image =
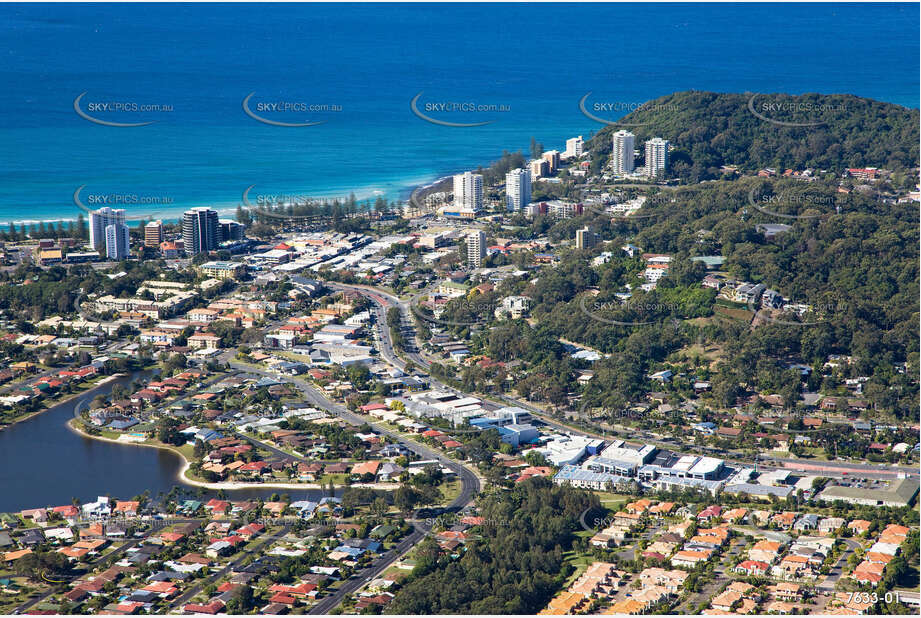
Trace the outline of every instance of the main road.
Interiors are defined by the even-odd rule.
[[[285,376],[285,380],[294,384],[302,393],[305,400],[317,407],[326,410],[355,425],[368,424],[381,434],[404,446],[426,460],[435,460],[456,473],[461,482],[461,492],[447,507],[447,511],[456,511],[471,503],[481,488],[480,479],[467,467],[446,457],[440,453],[416,442],[408,440],[399,434],[366,419],[350,411],[344,406],[330,400],[315,388],[313,384],[296,376]],[[395,547],[378,557],[367,567],[357,572],[352,578],[345,582],[330,595],[322,599],[310,609],[310,614],[326,614],[341,603],[348,595],[352,594],[381,573],[424,538],[431,528],[431,524],[415,522],[415,530],[399,542]],[[238,370],[270,377],[278,377],[271,372],[232,360],[228,360],[229,365]]]
[[[887,479],[899,474],[910,476],[918,474],[916,468],[880,464],[811,461],[792,458],[784,458],[762,455],[759,459],[759,468],[767,470],[776,468],[812,472],[825,476],[841,478],[858,476]],[[374,301],[380,334],[379,340],[381,356],[390,363],[403,369],[406,364],[398,355],[394,348],[386,321],[386,311],[394,306],[399,309],[404,322],[411,319],[410,302],[402,300],[391,294],[374,287],[361,285],[350,285],[333,282],[326,282],[332,289],[355,291]],[[504,395],[499,395],[495,397],[508,405],[520,407],[527,410],[547,425],[558,431],[566,431],[578,435],[606,439],[612,437],[583,429],[579,429],[563,424],[548,416],[544,410],[529,403]],[[429,369],[431,364],[417,351],[403,351],[404,355],[419,367]],[[650,443],[662,439],[655,434],[641,431],[638,435]],[[678,451],[691,445],[664,442],[660,446]],[[430,380],[441,388],[451,391],[457,391],[429,376]],[[726,460],[744,466],[752,466],[752,462]],[[822,466],[824,470],[810,470],[814,466]],[[420,349],[418,340],[414,349]]]

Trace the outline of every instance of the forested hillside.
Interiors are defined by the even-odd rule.
[[[918,305],[917,204],[884,202],[871,195],[837,193],[835,183],[746,178],[664,190],[639,212],[642,218],[618,218],[591,211],[584,216],[553,223],[546,231],[550,237],[573,238],[575,230],[587,224],[609,242],[590,251],[562,250],[559,264],[542,270],[534,283],[511,281],[480,299],[483,304],[495,303],[505,294],[524,294],[534,299],[531,324],[503,322],[475,336],[485,354],[504,363],[519,359],[533,370],[515,386],[520,393],[539,392],[542,399],[562,405],[574,388],[575,365],[559,338],[589,346],[609,356],[593,364],[595,375],[587,396],[591,402],[614,410],[642,399],[648,388],[647,374],[673,353],[694,344],[718,346],[724,359],[713,374],[714,392],[722,406],[734,406],[736,396],[746,391],[798,393],[799,376],[787,370],[789,363],[805,363],[815,369],[808,388],[821,389],[821,367],[831,353],[854,356],[846,377],[869,376],[863,395],[872,404],[872,414],[918,418]],[[790,300],[812,306],[812,312],[800,321],[749,324],[752,312],[742,312],[739,320],[717,315],[715,292],[700,285],[707,270],[692,257],[715,255],[726,258],[721,270],[734,279],[764,284]],[[630,259],[620,248],[629,241],[646,252],[672,255],[671,269],[655,290],[645,293],[639,289],[637,274],[645,267],[639,256]],[[791,228],[769,239],[759,228],[760,224],[787,224]],[[447,319],[470,322],[470,318],[448,306]],[[613,257],[602,266],[590,263],[604,249]],[[773,211],[798,217],[781,218],[758,207],[769,202]],[[630,302],[623,303],[616,295],[626,293],[630,284]],[[777,201],[761,202],[761,197],[779,197]],[[463,375],[473,380],[473,369]],[[907,362],[904,374],[897,367]]]
[[[826,169],[840,174],[845,168],[871,166],[899,171],[917,167],[919,156],[919,111],[856,96],[807,94],[795,96],[777,94],[725,93],[688,91],[676,93],[651,101],[622,119],[622,125],[607,126],[597,133],[590,144],[593,153],[608,155],[611,150],[611,133],[623,128],[637,135],[637,146],[650,137],[657,136],[670,140],[677,148],[672,159],[674,175],[692,181],[719,177],[721,165],[737,165],[749,171],[767,167],[781,169]],[[755,115],[749,107],[750,102],[758,114],[778,121],[807,124],[812,126],[787,126],[767,121]]]
[[[423,542],[417,564],[407,582],[386,610],[393,614],[533,614],[544,607],[568,574],[564,568],[563,553],[570,548],[582,513],[590,507],[598,507],[598,497],[582,490],[555,486],[548,480],[535,478],[519,484],[514,489],[480,498],[478,507],[486,523],[473,529],[475,540],[466,542],[466,550],[458,560],[441,555],[431,538]]]

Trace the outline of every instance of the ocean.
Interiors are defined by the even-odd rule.
[[[506,150],[527,152],[532,137],[549,149],[563,150],[565,139],[580,134],[587,138],[601,126],[578,111],[580,97],[616,102],[612,119],[649,99],[685,89],[727,92],[850,93],[917,108],[919,104],[918,4],[611,4],[369,4],[323,5],[28,4],[0,6],[0,72],[6,86],[0,94],[0,223],[73,219],[81,212],[74,199],[93,209],[106,204],[128,208],[130,216],[170,218],[190,206],[210,206],[232,212],[248,188],[251,203],[289,196],[404,199],[411,187],[495,160]]]

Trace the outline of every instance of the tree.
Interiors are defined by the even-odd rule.
[[[536,138],[532,136],[530,140],[530,154],[532,159],[539,159],[542,154],[544,149],[543,144],[537,142]]]
[[[178,431],[179,420],[171,417],[163,417],[157,423],[157,438],[161,443],[177,446],[184,444],[186,440],[184,436]]]
[[[414,488],[403,485],[394,491],[394,503],[401,512],[407,513],[413,510],[422,500],[422,496],[421,492]]]
[[[255,600],[252,587],[245,585],[240,585],[234,592],[227,604],[227,614],[243,614],[247,613],[255,607]]]
[[[39,550],[20,558],[14,562],[14,569],[17,575],[28,577],[34,581],[42,581],[44,576],[65,576],[70,574],[71,568],[69,560],[62,554],[55,552],[48,552]]]
[[[370,505],[369,509],[371,513],[379,517],[381,517],[386,514],[389,510],[389,506],[386,501],[382,498],[378,498]]]
[[[572,548],[579,517],[586,509],[601,507],[596,497],[588,492],[567,487],[557,487],[545,479],[530,479],[507,491],[479,497],[478,507],[486,523],[475,528],[476,538],[468,541],[463,558],[457,561],[444,556],[430,536],[417,546],[415,567],[385,612],[399,614],[480,613],[487,614],[503,613],[532,614],[544,607],[560,586],[561,579],[570,573],[565,566],[564,552]]]

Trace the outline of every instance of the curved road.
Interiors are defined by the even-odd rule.
[[[309,382],[296,376],[285,376],[286,380],[291,382],[297,386],[307,401],[319,408],[324,409],[356,425],[367,424],[373,427],[375,431],[388,437],[412,451],[424,459],[433,459],[455,472],[462,483],[461,492],[446,509],[450,511],[456,511],[469,504],[481,489],[480,480],[470,469],[436,451],[415,442],[411,442],[400,435],[362,417],[350,411],[345,407],[328,399]],[[424,538],[431,526],[426,526],[416,523],[416,529],[409,535],[403,539],[392,549],[375,559],[371,565],[357,572],[353,578],[345,582],[332,594],[322,599],[310,609],[310,614],[325,614],[340,604],[345,597],[353,593],[382,572]],[[241,371],[272,377],[278,377],[274,373],[230,360],[230,366]]]
[[[784,458],[761,455],[759,468],[769,469],[776,468],[797,470],[809,472],[809,467],[817,465],[827,466],[822,475],[842,478],[847,477],[862,476],[870,478],[890,478],[897,474],[905,474],[910,477],[918,474],[917,468],[887,465],[879,465],[845,462],[814,462],[791,458]],[[380,339],[381,355],[384,359],[401,368],[405,367],[405,363],[397,355],[393,347],[386,321],[386,310],[391,307],[399,307],[405,322],[408,318],[408,303],[375,287],[326,282],[333,289],[355,291],[374,301],[380,327]],[[545,410],[503,394],[496,397],[508,404],[526,409],[550,427],[586,436],[605,439],[610,438],[587,430],[581,430],[562,424],[546,416]],[[404,352],[404,355],[420,367],[426,369],[430,367],[430,363],[417,352]],[[454,392],[453,388],[447,386],[430,377],[431,381],[438,384],[440,388]],[[671,450],[681,452],[680,445],[674,444],[665,444]],[[752,466],[751,462],[744,462],[727,459],[727,461],[745,466]],[[656,441],[653,436],[646,441]],[[700,454],[691,450],[689,454]]]

